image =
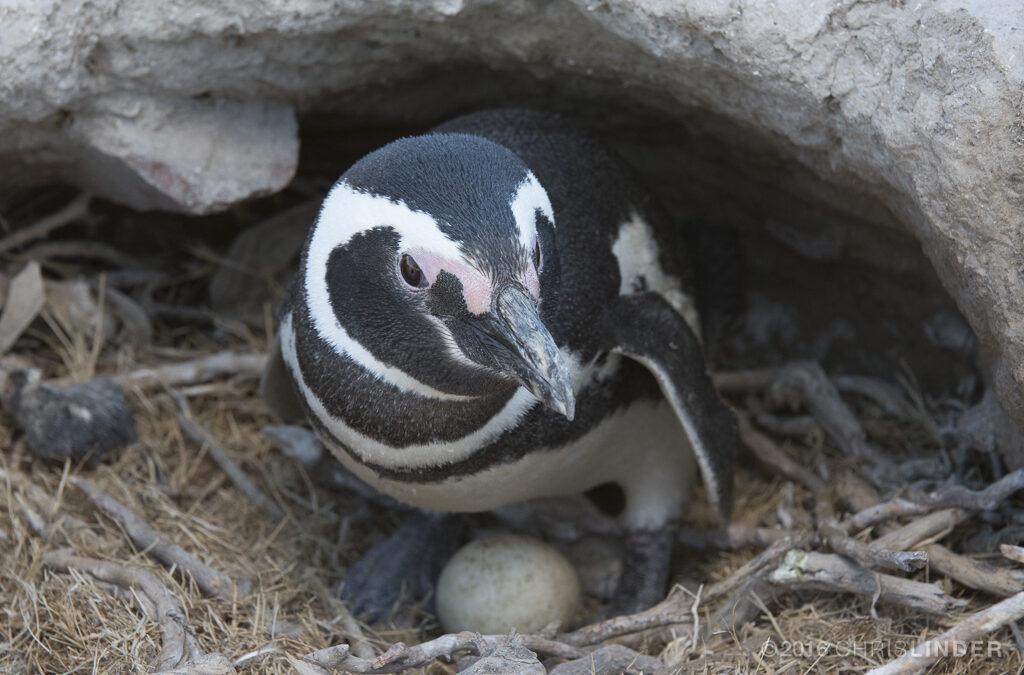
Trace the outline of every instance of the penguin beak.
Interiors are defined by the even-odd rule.
[[[486,317],[474,322],[481,344],[498,368],[517,381],[545,404],[571,421],[575,413],[575,399],[570,372],[563,356],[551,335],[541,320],[532,298],[519,286],[509,285],[501,289],[492,302],[491,311]]]

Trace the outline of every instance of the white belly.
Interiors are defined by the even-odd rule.
[[[605,420],[584,437],[560,449],[534,451],[514,462],[495,466],[476,473],[429,484],[402,482],[381,477],[342,451],[334,453],[345,466],[367,483],[396,499],[421,508],[445,511],[482,511],[529,499],[579,493],[602,483],[615,482],[622,486],[626,496],[626,505],[622,518],[626,527],[657,528],[679,515],[687,502],[694,475],[694,456],[669,405],[663,401],[645,401],[637,403],[615,416]]]

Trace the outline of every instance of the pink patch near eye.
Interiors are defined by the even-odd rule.
[[[423,249],[416,249],[409,252],[419,266],[429,284],[433,285],[441,271],[452,274],[458,278],[462,286],[462,293],[467,307],[470,312],[478,315],[489,311],[492,297],[490,282],[481,272],[467,265],[461,261],[453,260]]]
[[[526,288],[534,298],[539,299],[539,279],[537,270],[531,262],[527,268],[523,278],[523,283]]]

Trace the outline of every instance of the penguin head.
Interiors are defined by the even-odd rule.
[[[523,386],[548,406],[572,420],[575,403],[570,371],[544,318],[550,316],[557,297],[558,267],[552,207],[544,188],[520,158],[503,146],[475,136],[459,134],[432,134],[400,139],[362,158],[341,177],[327,196],[306,245],[301,274],[308,310],[319,337],[385,381],[416,383],[408,388],[479,397]]]

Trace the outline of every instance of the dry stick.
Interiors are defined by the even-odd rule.
[[[759,412],[755,417],[758,426],[776,435],[799,438],[806,438],[812,436],[820,437],[823,433],[822,427],[814,417],[809,415],[800,415],[788,417],[782,417],[766,412]]]
[[[899,388],[887,382],[871,377],[855,375],[836,375],[831,377],[831,381],[839,391],[856,393],[872,400],[885,412],[901,419],[916,417],[916,411]]]
[[[138,516],[84,478],[74,477],[69,479],[82,490],[88,498],[110,517],[121,525],[136,545],[166,565],[176,567],[187,573],[193,578],[204,593],[229,600],[248,595],[252,585],[248,579],[242,578],[234,581],[228,576],[208,566],[193,555],[179,546],[172,543]]]
[[[661,670],[665,664],[656,657],[640,653],[623,645],[611,644],[599,648],[579,659],[557,665],[550,671],[550,675],[587,675],[630,672],[651,673]]]
[[[720,393],[731,394],[744,393],[766,389],[777,379],[780,369],[776,368],[767,368],[738,371],[723,371],[712,373],[713,384]]]
[[[667,598],[653,607],[640,613],[621,616],[584,627],[572,632],[558,636],[559,641],[578,646],[587,646],[594,645],[619,636],[636,633],[673,624],[690,624],[692,619],[691,604],[684,592],[674,591]]]
[[[496,648],[508,638],[504,635],[482,636],[468,631],[444,636],[410,647],[400,642],[393,645],[384,653],[372,660],[356,657],[350,653],[348,645],[338,645],[314,652],[303,657],[303,661],[323,669],[340,669],[353,673],[390,673],[423,666],[439,658],[449,658],[458,652],[471,652],[479,655]],[[538,636],[522,636],[524,646],[532,651],[566,659],[579,659],[586,653],[572,646]]]
[[[42,218],[29,226],[20,228],[0,240],[0,255],[27,243],[35,239],[42,238],[54,230],[67,225],[87,215],[91,195],[84,193],[75,198],[59,210]]]
[[[119,268],[135,268],[141,264],[139,259],[112,246],[101,241],[76,239],[76,240],[45,241],[34,245],[22,253],[21,257],[34,260],[65,259],[72,259],[79,261],[85,259],[102,261]]]
[[[802,402],[846,455],[870,460],[877,466],[884,466],[888,463],[883,455],[868,443],[866,435],[859,421],[839,395],[837,390],[819,364],[815,362],[796,362],[783,367],[770,388],[771,397],[779,401],[797,401]]]
[[[710,586],[703,594],[705,603],[730,593],[763,569],[775,563],[788,551],[794,548],[800,548],[807,545],[814,536],[809,532],[797,532],[789,534],[774,542],[766,549],[748,561],[727,578]]]
[[[118,290],[108,286],[104,291],[106,299],[119,315],[124,323],[131,338],[132,343],[138,347],[145,347],[152,343],[154,332],[153,326],[147,313],[134,299]]]
[[[148,618],[158,622],[161,633],[161,648],[155,664],[158,669],[173,668],[198,656],[199,652],[194,638],[190,635],[184,615],[171,594],[154,573],[142,568],[122,566],[111,562],[74,556],[68,549],[44,552],[43,562],[48,567],[62,571],[77,570],[104,582],[126,589],[135,589],[141,592],[149,603],[139,603],[144,612],[155,610]]]
[[[927,495],[923,501],[936,507],[957,507],[969,510],[982,511],[996,510],[1010,496],[1024,488],[1024,469],[1018,469],[982,490],[978,491],[971,490],[961,485],[948,485],[937,489]]]
[[[967,513],[959,509],[944,509],[924,516],[906,525],[884,535],[873,541],[872,545],[879,548],[898,551],[911,549],[928,540],[936,537],[943,533],[950,531],[967,517]]]
[[[965,606],[967,602],[947,596],[938,584],[929,584],[881,573],[874,573],[838,555],[794,550],[789,552],[781,565],[771,572],[768,578],[771,583],[795,590],[811,590],[852,593],[878,599],[932,615],[946,615],[951,611]]]
[[[19,487],[30,504],[24,504],[19,501],[19,506],[30,507],[31,513],[24,513],[23,507],[23,515],[34,518],[36,522],[29,524],[42,536],[47,537],[54,533],[58,528],[65,530],[66,534],[84,533],[94,534],[91,528],[82,520],[72,515],[58,513],[57,506],[53,497],[23,474],[17,471],[9,471],[0,467],[0,481],[8,482]],[[16,500],[19,495],[15,494]]]
[[[904,675],[923,672],[941,656],[955,653],[955,648],[979,639],[1008,624],[1024,617],[1024,593],[1019,593],[959,622],[952,628],[936,638],[920,644],[902,656],[884,665],[869,672],[868,675]]]
[[[830,548],[835,552],[848,557],[868,568],[904,572],[912,572],[923,567],[927,562],[927,554],[920,551],[909,552],[888,550],[873,543],[865,543],[848,536],[848,529],[837,521],[834,512],[832,502],[828,495],[819,495],[816,500],[815,513],[818,531]]]
[[[819,518],[819,531],[833,550],[870,567],[897,571],[910,572],[920,568],[928,561],[925,553],[892,551],[876,544],[868,545],[848,537],[846,531],[831,517]],[[817,494],[825,490],[825,482],[790,458],[769,438],[752,427],[743,411],[735,411],[739,422],[740,439],[753,451],[760,461],[776,469],[784,475],[800,482]],[[821,504],[828,505],[827,497],[819,497]]]
[[[922,547],[928,555],[930,568],[955,580],[965,586],[1001,597],[1008,597],[1024,591],[1024,574],[1007,568],[996,568],[984,565],[970,558],[954,553],[942,545],[933,543]]]
[[[214,354],[186,361],[139,369],[112,377],[114,381],[123,386],[136,386],[144,389],[157,387],[162,385],[170,387],[205,382],[223,376],[235,376],[260,377],[266,364],[267,355],[262,353],[242,353],[231,351],[223,351]]]
[[[866,544],[850,537],[834,519],[830,518],[818,523],[818,531],[833,551],[846,556],[869,568],[895,571],[912,572],[922,568],[928,563],[927,553],[920,551],[905,552],[897,550],[890,550],[880,546],[875,542]]]
[[[196,443],[206,448],[209,455],[218,465],[241,492],[255,504],[275,523],[280,523],[285,517],[285,512],[278,504],[257,487],[250,477],[233,461],[227,451],[206,428],[198,425],[191,420],[192,414],[186,399],[179,393],[172,390],[171,394],[178,407],[177,420],[183,432]]]
[[[938,509],[934,506],[918,504],[901,498],[895,498],[861,510],[842,523],[842,527],[847,534],[853,534],[880,523],[901,517],[922,515]]]
[[[1024,563],[1024,547],[1007,544],[1000,544],[1000,551],[1003,556],[1008,559],[1020,563]]]
[[[738,422],[740,439],[762,463],[776,470],[784,476],[802,484],[813,492],[818,492],[824,489],[825,485],[824,481],[793,460],[780,450],[772,440],[755,429],[750,423],[745,413],[734,409]]]

